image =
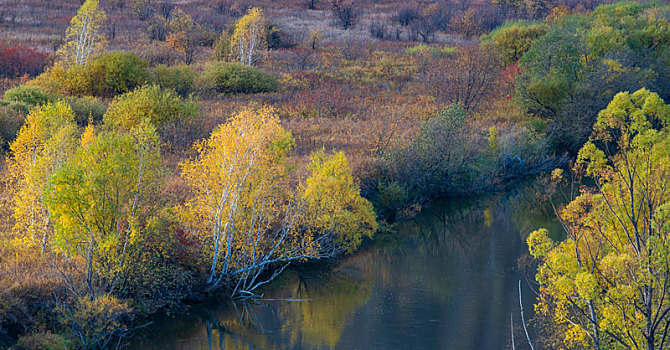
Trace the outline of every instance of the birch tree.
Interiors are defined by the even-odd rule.
[[[261,51],[267,49],[266,36],[266,24],[262,9],[258,8],[250,8],[247,12],[237,23],[230,39],[231,56],[236,60],[245,65],[251,65],[258,61]]]
[[[72,19],[69,26],[66,31],[65,42],[60,48],[57,53],[61,60],[69,64],[86,64],[93,55],[103,49],[105,43],[105,39],[102,28],[106,19],[106,13],[100,8],[98,0],[86,0]]]
[[[113,291],[123,276],[126,265],[132,262],[129,256],[130,247],[142,237],[145,224],[160,207],[155,195],[161,173],[159,140],[155,130],[151,124],[144,122],[127,132],[106,132],[96,133],[90,125],[81,138],[79,147],[71,159],[50,180],[45,202],[53,218],[55,228],[53,249],[73,265],[78,267],[79,276],[63,276],[71,280],[68,285],[78,285],[72,281],[85,280],[85,295],[96,296]]]
[[[53,229],[52,219],[48,210],[44,205],[43,196],[50,177],[64,165],[76,147],[77,126],[74,120],[74,116],[69,106],[62,102],[58,102],[34,108],[27,117],[25,125],[20,130],[16,139],[10,146],[10,157],[8,163],[8,180],[14,192],[12,200],[14,209],[13,214],[15,224],[13,229],[25,244],[41,245],[42,252],[46,248]]]

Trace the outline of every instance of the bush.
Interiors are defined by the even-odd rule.
[[[27,113],[35,106],[46,104],[52,100],[40,87],[22,85],[6,91],[4,94],[2,102],[4,104]]]
[[[245,66],[239,63],[221,62],[214,62],[206,66],[202,78],[202,85],[205,89],[221,93],[251,93],[272,92],[278,90],[278,81],[275,77],[259,69]]]
[[[442,57],[451,57],[457,54],[457,49],[453,47],[446,46],[441,48],[440,47],[425,45],[427,44],[420,44],[407,48],[405,51],[407,54],[415,56],[431,56],[435,58]]]
[[[135,88],[144,84],[149,80],[148,63],[131,52],[116,51],[102,54],[98,59],[90,61],[85,65],[75,65],[68,67],[59,62],[29,83],[31,85],[40,87],[45,91],[52,94],[59,94],[79,96],[86,95],[91,96],[112,97],[116,95],[131,91]]]
[[[6,107],[0,106],[0,149],[7,149],[10,142],[14,140],[18,132],[25,121],[26,114],[22,111],[18,110],[8,106]]]
[[[4,77],[13,78],[27,74],[33,76],[41,73],[44,69],[47,63],[48,54],[22,45],[9,45],[8,43],[0,42],[0,77]]]
[[[66,326],[71,327],[82,341],[82,347],[89,347],[93,345],[105,348],[114,337],[127,332],[127,326],[130,322],[130,316],[131,310],[126,303],[112,296],[103,296],[92,299],[87,295],[78,299],[77,301],[71,308],[72,316],[69,310],[62,310],[62,323]]]
[[[99,58],[90,62],[86,70],[91,75],[91,89],[89,95],[110,97],[131,91],[137,87],[149,82],[148,63],[132,52],[116,51],[102,54]]]
[[[48,332],[44,333],[36,333],[19,338],[15,347],[18,350],[66,350],[71,349],[72,345],[70,341],[59,335]]]
[[[159,65],[152,70],[152,81],[165,89],[171,89],[181,96],[186,96],[193,92],[196,76],[196,74],[191,67],[185,65],[181,66],[174,66],[170,67],[163,65]]]
[[[482,44],[493,45],[501,54],[506,64],[512,64],[519,61],[523,55],[531,46],[534,42],[547,33],[548,29],[548,25],[526,22],[510,22],[481,37]]]
[[[96,98],[88,96],[77,98],[67,98],[66,100],[71,107],[77,123],[83,126],[89,123],[99,123],[102,119],[107,109],[105,105]]]
[[[189,144],[193,139],[201,136],[199,130],[200,126],[194,122],[199,109],[197,103],[189,99],[183,99],[170,90],[164,90],[156,85],[140,87],[129,93],[119,96],[113,100],[103,118],[105,125],[116,130],[129,130],[138,125],[145,119],[155,125],[164,141],[170,140],[173,146],[184,146]]]

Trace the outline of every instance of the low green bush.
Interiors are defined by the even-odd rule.
[[[201,84],[205,90],[221,93],[251,93],[272,92],[277,90],[279,85],[277,78],[269,74],[262,70],[237,63],[216,61],[207,65],[201,79]]]
[[[159,65],[152,69],[152,82],[158,85],[165,89],[171,89],[181,96],[187,96],[194,91],[195,82],[197,75],[195,71],[190,67],[185,65],[179,66],[171,66]]]
[[[137,87],[147,83],[150,78],[147,62],[131,52],[119,51],[114,51],[103,54],[98,58],[85,65],[66,66],[59,62],[28,84],[41,88],[52,95],[88,96],[111,97],[131,91]]]
[[[71,107],[76,121],[80,125],[87,125],[88,123],[92,123],[96,124],[102,121],[103,116],[108,108],[96,98],[89,96],[84,96],[82,97],[75,97],[67,98],[66,100]]]

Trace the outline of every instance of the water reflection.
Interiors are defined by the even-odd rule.
[[[132,348],[155,349],[501,349],[509,346],[509,318],[511,312],[518,316],[517,282],[523,277],[516,267],[518,258],[526,252],[524,238],[534,228],[552,226],[550,208],[537,200],[535,185],[517,191],[490,197],[470,200],[454,200],[437,203],[413,219],[399,224],[397,233],[378,236],[374,242],[354,255],[342,259],[332,266],[306,266],[290,270],[266,288],[266,299],[258,303],[232,304],[228,302],[215,302],[193,307],[188,315],[156,320],[156,325],[143,330],[136,338]],[[533,310],[531,292],[526,290],[526,310]]]

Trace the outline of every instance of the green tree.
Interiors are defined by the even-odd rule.
[[[670,175],[670,109],[657,94],[642,89],[632,94],[620,92],[599,115],[591,139],[579,152],[576,170],[594,179],[595,189],[582,194],[559,212],[559,217],[567,234],[567,239],[559,243],[553,242],[544,228],[534,232],[527,239],[531,254],[542,261],[536,277],[541,286],[541,296],[536,308],[541,314],[548,317],[565,346],[572,348],[619,349],[666,349],[670,317],[670,193],[667,188],[667,180]]]
[[[533,23],[521,22],[510,22],[496,29],[489,34],[483,35],[481,39],[484,44],[494,45],[499,52],[501,53],[506,64],[512,64],[518,61],[534,42],[545,34],[549,28],[546,25]]]
[[[123,278],[126,265],[130,263],[129,246],[140,240],[146,223],[160,206],[156,194],[162,172],[158,137],[153,126],[145,121],[126,132],[100,132],[96,134],[92,126],[88,127],[81,138],[80,146],[72,157],[50,180],[45,195],[45,203],[52,216],[56,228],[53,238],[55,245],[54,249],[73,264],[80,259],[84,261],[80,276],[66,276],[72,279],[76,277],[86,281],[86,295],[98,296],[112,291]],[[70,280],[71,287],[77,285]]]
[[[170,141],[174,147],[178,147],[191,140],[195,136],[183,131],[193,126],[197,130],[193,124],[199,109],[198,105],[191,99],[183,99],[172,91],[162,89],[156,85],[140,87],[126,94],[118,96],[110,104],[107,111],[103,117],[103,121],[106,127],[116,130],[130,130],[146,121],[155,126],[164,141]]]
[[[106,15],[99,5],[98,0],[86,0],[79,9],[77,13],[72,19],[65,35],[65,43],[58,51],[59,57],[68,64],[86,64],[91,56],[101,51],[105,43],[105,39],[102,32],[102,28],[106,19]]]

